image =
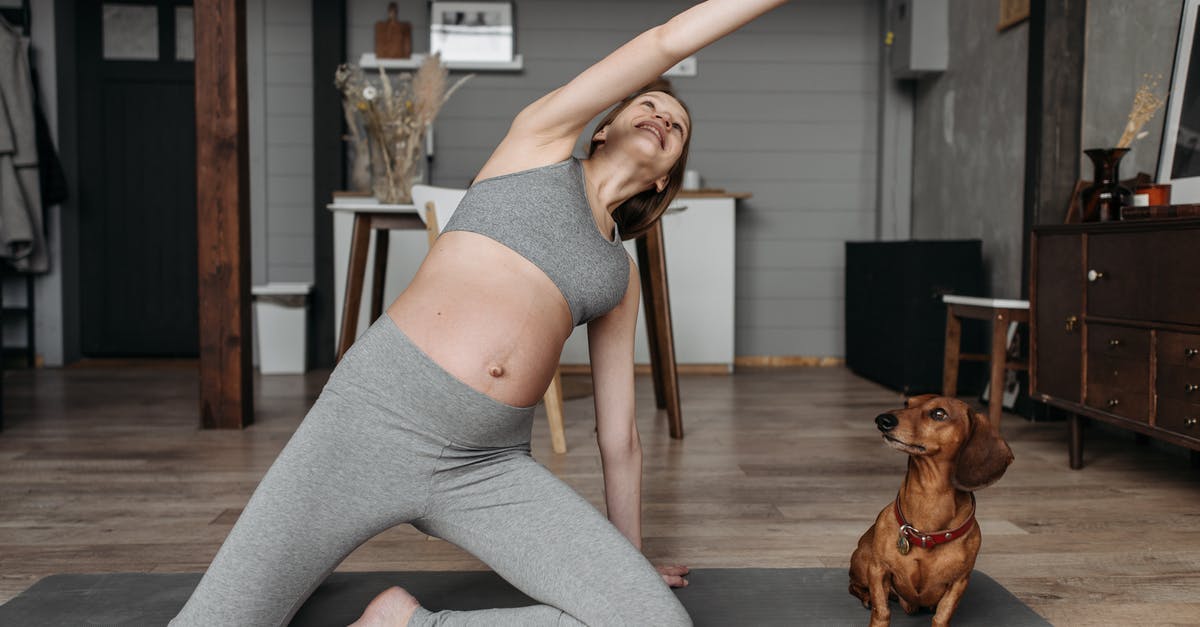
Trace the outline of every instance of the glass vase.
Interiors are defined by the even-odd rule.
[[[1084,152],[1092,161],[1094,168],[1093,184],[1082,191],[1083,211],[1083,220],[1106,222],[1120,219],[1121,208],[1132,203],[1132,191],[1120,184],[1119,163],[1122,157],[1129,152],[1129,148],[1086,149]]]
[[[422,181],[424,174],[424,161],[423,138],[419,136],[410,136],[393,139],[381,139],[372,135],[370,143],[371,182],[373,195],[383,204],[411,204],[411,189],[413,184]]]

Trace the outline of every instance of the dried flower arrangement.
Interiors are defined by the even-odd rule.
[[[449,97],[472,75],[463,76],[450,86],[447,72],[438,55],[429,55],[415,73],[404,73],[391,77],[380,67],[378,81],[369,80],[361,67],[346,63],[337,68],[334,83],[343,96],[343,108],[349,132],[345,139],[353,144],[355,154],[352,171],[352,184],[358,191],[366,187],[368,161],[370,166],[370,182],[374,195],[383,203],[407,203],[411,201],[411,185],[423,175],[422,146],[425,132]]]
[[[1164,99],[1156,94],[1157,88],[1161,75],[1155,76],[1143,75],[1143,82],[1135,94],[1132,108],[1122,135],[1116,145],[1117,148],[1128,148],[1135,140],[1147,135],[1141,129],[1165,103]]]

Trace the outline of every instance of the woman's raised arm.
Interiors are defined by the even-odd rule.
[[[583,72],[569,82],[532,103],[518,114],[495,156],[503,152],[511,168],[511,157],[531,149],[564,153],[549,160],[558,160],[568,156],[584,126],[602,111],[655,79],[678,62],[787,0],[709,0],[692,7],[664,23],[641,34]],[[520,164],[519,170],[534,164]]]

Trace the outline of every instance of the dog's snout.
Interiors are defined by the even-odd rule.
[[[890,413],[885,413],[877,416],[875,421],[880,431],[887,432],[895,428],[898,424],[898,420],[896,416]]]

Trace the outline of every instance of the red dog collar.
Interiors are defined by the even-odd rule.
[[[972,492],[971,497],[971,512],[966,521],[959,528],[929,533],[923,533],[908,523],[903,516],[900,506],[900,498],[899,493],[894,503],[894,512],[901,531],[901,538],[909,540],[901,544],[911,543],[927,549],[937,545],[952,541],[966,534],[975,523],[975,498]],[[902,554],[908,551],[902,549]]]

